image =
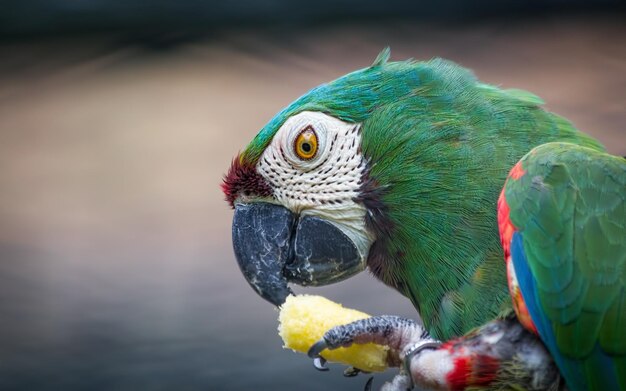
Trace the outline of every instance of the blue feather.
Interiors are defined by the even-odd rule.
[[[542,310],[541,305],[538,300],[536,283],[528,264],[523,245],[523,238],[521,232],[514,232],[511,243],[511,256],[516,275],[522,294],[530,315],[536,327],[540,337],[550,352],[556,363],[570,390],[574,391],[593,390],[619,390],[618,373],[619,369],[613,359],[602,350],[598,343],[590,355],[583,360],[575,359],[564,356],[557,347],[556,340],[550,321]]]
[[[556,340],[550,322],[541,309],[541,306],[536,295],[536,284],[531,271],[529,267],[523,247],[522,233],[514,232],[511,242],[511,256],[516,275],[522,294],[530,315],[536,327],[540,337],[550,352],[559,368],[562,375],[566,380],[568,387],[573,391],[583,391],[587,389],[585,376],[583,370],[582,363],[577,360],[570,359],[562,355],[556,344]]]

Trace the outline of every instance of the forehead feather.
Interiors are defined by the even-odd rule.
[[[319,111],[347,122],[364,122],[375,109],[388,103],[397,101],[410,94],[419,87],[428,84],[445,84],[451,91],[462,88],[469,83],[475,83],[475,78],[471,73],[455,64],[441,59],[435,59],[425,62],[406,61],[398,62],[376,62],[371,66],[348,74],[328,83],[314,88],[299,98],[281,111],[265,125],[240,156],[243,163],[255,164],[278,130],[289,117],[303,111]]]

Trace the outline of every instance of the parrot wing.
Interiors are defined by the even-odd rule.
[[[533,321],[530,328],[534,327],[554,358],[570,389],[575,390],[626,390],[626,159],[610,155],[601,151],[566,143],[548,143],[533,149],[511,170],[498,204],[500,233],[507,260],[513,267],[509,268],[509,286],[515,302],[514,288],[519,288],[524,304],[514,306],[523,324],[524,314],[520,314],[521,307]]]

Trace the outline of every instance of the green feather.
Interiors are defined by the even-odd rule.
[[[384,66],[388,61],[390,57],[390,49],[389,47],[385,47],[378,55],[375,59],[371,66],[371,67],[375,67]]]

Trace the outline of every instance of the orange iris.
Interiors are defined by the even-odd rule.
[[[318,141],[317,136],[315,132],[312,127],[308,127],[302,130],[295,140],[294,145],[295,152],[297,156],[304,160],[308,160],[312,159],[316,155],[318,147]]]

